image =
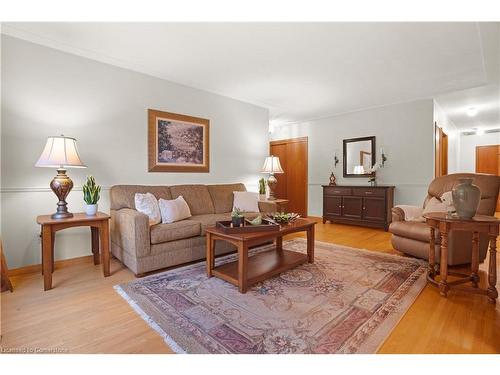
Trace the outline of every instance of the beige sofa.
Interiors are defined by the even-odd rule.
[[[404,253],[423,259],[428,259],[430,230],[426,223],[406,220],[410,216],[419,216],[432,197],[439,198],[444,193],[453,189],[459,182],[460,178],[472,178],[474,183],[481,189],[481,198],[477,214],[494,216],[500,185],[500,177],[492,175],[465,173],[457,173],[436,178],[431,182],[422,208],[407,206],[397,206],[392,209],[392,221],[388,231],[392,233],[391,241],[394,248]],[[472,251],[472,232],[456,231],[451,231],[448,237],[448,265],[458,265],[470,263]],[[484,262],[487,252],[489,240],[487,234],[481,234],[479,240],[479,250],[480,262]],[[437,231],[435,248],[437,263],[440,259],[440,235]]]
[[[199,260],[205,259],[205,231],[206,227],[215,225],[216,221],[223,220],[230,220],[233,203],[233,191],[245,191],[245,185],[239,184],[209,185],[146,186],[138,185],[117,185],[112,187],[110,191],[111,225],[111,253],[120,260],[139,277],[148,272]],[[148,217],[135,209],[134,198],[136,193],[147,193],[153,193],[157,198],[174,199],[182,195],[189,206],[192,216],[188,219],[169,224],[158,224],[150,227]],[[216,255],[225,254],[235,250],[234,246],[226,242],[216,241]],[[271,212],[276,211],[276,205],[271,202],[259,202],[259,211],[264,212]],[[247,213],[246,217],[254,217],[259,213]]]

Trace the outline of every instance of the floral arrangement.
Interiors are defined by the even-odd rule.
[[[378,170],[383,167],[382,166],[381,163],[377,162],[372,166],[372,167],[368,169],[368,172],[372,174],[373,172],[373,176],[370,176],[368,181],[369,181],[370,184],[375,185],[376,183],[376,176],[375,174],[377,170]]]
[[[287,224],[292,222],[296,219],[300,217],[300,215],[296,213],[275,212],[275,213],[268,214],[268,218],[272,221],[273,221],[279,224]]]

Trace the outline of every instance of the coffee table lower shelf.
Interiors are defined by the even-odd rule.
[[[264,280],[307,262],[308,258],[307,254],[286,250],[277,250],[273,250],[265,251],[248,257],[247,274],[247,285],[249,286]],[[215,267],[212,271],[212,274],[234,285],[238,286],[238,260]]]

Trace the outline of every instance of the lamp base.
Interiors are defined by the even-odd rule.
[[[64,219],[73,217],[73,214],[68,211],[67,207],[67,203],[65,200],[67,196],[73,187],[73,183],[71,179],[66,175],[66,169],[62,168],[57,169],[57,174],[51,182],[50,186],[53,192],[55,193],[59,200],[57,204],[57,209],[56,213],[52,214],[50,218],[57,219]]]
[[[277,180],[273,174],[270,174],[270,175],[267,182],[269,189],[269,195],[268,200],[276,200],[275,194],[274,193],[274,189],[276,188],[278,180],[277,182]]]

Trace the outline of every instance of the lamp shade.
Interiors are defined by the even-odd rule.
[[[270,155],[272,156],[270,156],[266,157],[264,164],[262,168],[261,173],[272,173],[270,174],[279,173],[284,173],[284,172],[280,164],[279,157]]]
[[[37,167],[73,168],[86,168],[79,156],[76,143],[76,139],[62,135],[60,136],[54,136],[48,137],[45,147],[40,157],[35,165]]]
[[[354,174],[365,174],[365,171],[363,165],[359,165],[354,167]]]

